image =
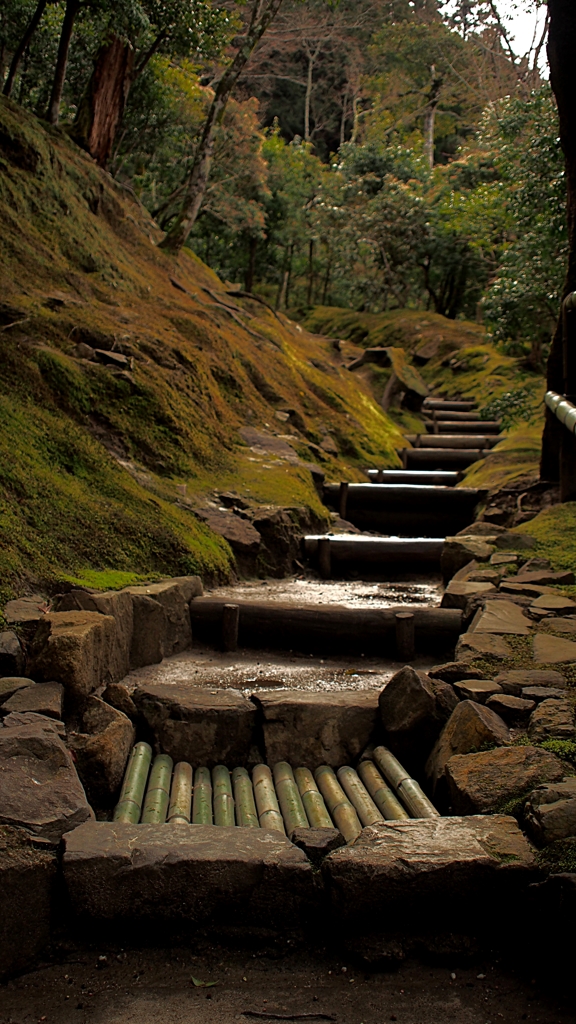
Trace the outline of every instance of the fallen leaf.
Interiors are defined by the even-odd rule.
[[[206,982],[191,976],[191,981],[194,987],[204,988],[214,987],[217,983],[216,981],[210,981]]]

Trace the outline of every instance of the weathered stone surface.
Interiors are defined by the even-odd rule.
[[[97,697],[91,696],[87,700],[83,710],[81,725],[81,731],[69,733],[68,744],[74,753],[78,773],[91,803],[98,807],[110,806],[114,801],[120,788],[129,754],[135,741],[136,731],[129,718]]]
[[[353,845],[335,851],[324,860],[322,871],[327,880],[334,914],[338,921],[374,929],[374,922],[384,923],[388,931],[401,924],[402,930],[422,929],[424,922],[430,922],[433,929],[456,928],[462,922],[469,929],[470,914],[481,910],[480,920],[491,920],[505,893],[507,907],[517,887],[522,887],[533,879],[534,859],[529,845],[513,818],[501,816],[447,817],[386,822],[365,828]]]
[[[536,670],[520,669],[507,671],[497,675],[495,680],[501,687],[504,692],[518,697],[522,695],[522,690],[526,687],[552,687],[565,688],[566,682],[562,674],[554,670]]]
[[[133,596],[148,597],[158,602],[163,608],[166,618],[165,633],[163,639],[163,653],[165,657],[181,652],[190,646],[192,637],[189,609],[189,602],[193,596],[201,594],[201,584],[198,577],[181,577],[139,587],[130,587],[125,590]]]
[[[280,833],[262,829],[176,824],[152,825],[133,825],[94,821],[66,834],[63,872],[73,911],[82,917],[119,921],[151,918],[200,924],[205,922],[261,925],[263,921],[292,925],[316,910],[316,888],[312,868],[305,854]]]
[[[7,728],[15,728],[23,726],[36,726],[46,731],[55,733],[62,739],[66,739],[66,729],[64,723],[56,719],[32,712],[12,712],[3,719],[3,725]]]
[[[166,615],[164,609],[159,602],[150,597],[143,595],[133,595],[133,630],[130,654],[130,668],[134,669],[161,662],[164,655],[164,640],[166,633]]]
[[[30,673],[40,680],[55,680],[61,682],[69,694],[75,698],[83,698],[104,683],[117,681],[111,674],[111,667],[117,664],[113,653],[117,642],[115,619],[96,612],[71,611],[51,613],[44,616],[37,629],[31,651]]]
[[[466,754],[487,744],[505,745],[510,742],[509,730],[501,718],[485,706],[470,700],[465,700],[458,704],[444,728],[427,761],[425,771],[433,792],[444,775],[446,764],[455,754]]]
[[[506,532],[502,526],[485,522],[481,520],[478,520],[461,530],[456,536],[459,537],[480,537],[484,538],[489,537],[495,540],[500,535]]]
[[[483,632],[495,634],[527,635],[531,632],[532,622],[524,616],[521,610],[515,603],[505,600],[498,601],[486,601],[485,610],[479,614],[470,627],[472,632]]]
[[[453,813],[462,815],[490,813],[512,801],[520,798],[541,782],[561,780],[565,771],[559,759],[549,752],[533,746],[510,746],[492,750],[453,756],[446,764],[446,776]]]
[[[546,559],[539,557],[534,557],[527,560],[518,571],[518,575],[525,575],[526,573],[533,572],[551,571],[552,569],[551,563]]]
[[[559,594],[544,594],[533,600],[530,607],[539,610],[567,613],[573,612],[576,608],[576,603],[564,596]]]
[[[506,659],[512,656],[512,650],[502,636],[479,632],[467,632],[459,637],[456,647],[455,654],[456,660],[462,662],[471,661],[479,657],[486,658],[497,661]]]
[[[25,665],[25,657],[17,635],[12,631],[8,630],[0,632],[0,677],[7,676],[18,676],[24,671]]]
[[[261,708],[266,761],[270,764],[287,759],[291,764],[316,766],[324,763],[334,767],[352,763],[370,742],[378,727],[378,695],[372,691],[318,693],[301,690],[289,692],[260,691],[251,698]]]
[[[214,690],[188,687],[184,685],[148,684],[137,689],[133,695],[134,702],[152,730],[161,749],[176,761],[188,761],[194,765],[237,764],[245,765],[251,757],[252,748],[255,743],[256,709],[253,703],[236,690],[229,688]]]
[[[440,679],[447,683],[453,684],[459,680],[478,679],[482,679],[482,674],[481,670],[461,662],[455,661],[436,666],[428,670],[429,677],[433,679]]]
[[[480,703],[485,704],[488,698],[495,694],[502,693],[501,687],[494,681],[485,679],[479,679],[477,680],[466,680],[455,683],[454,687],[460,699],[476,701]]]
[[[58,598],[57,610],[62,612],[75,610],[80,611],[90,611],[113,617],[116,625],[115,641],[110,651],[110,656],[114,661],[109,667],[109,676],[113,679],[120,679],[127,675],[130,668],[130,652],[133,628],[133,604],[131,595],[125,590],[106,592],[99,594],[78,590],[74,590]]]
[[[4,703],[16,692],[27,687],[36,685],[34,681],[25,677],[19,676],[14,677],[8,677],[0,678],[0,704]]]
[[[468,573],[467,578],[468,582],[484,582],[492,584],[494,587],[498,587],[502,578],[502,573],[494,569],[480,569]]]
[[[11,697],[3,703],[0,709],[0,714],[5,714],[13,712],[30,712],[56,719],[62,719],[64,688],[60,683],[52,682],[47,682],[20,689]]]
[[[576,643],[563,638],[540,632],[534,638],[533,654],[534,662],[542,664],[556,664],[567,663],[576,661]]]
[[[567,690],[558,688],[542,686],[531,686],[529,687],[524,687],[521,692],[521,696],[527,700],[532,700],[536,703],[549,699],[565,699]]]
[[[127,688],[120,683],[112,683],[107,686],[102,694],[102,699],[114,708],[130,718],[136,718],[138,713],[136,706]]]
[[[49,941],[52,907],[56,880],[57,864],[55,850],[35,844],[28,833],[21,829],[4,825],[0,827],[0,886],[2,910],[0,914],[0,978],[3,979],[30,966]]]
[[[575,581],[574,573],[571,571],[561,571],[557,572],[546,570],[541,570],[529,571],[527,565],[519,572],[518,577],[509,577],[508,583],[531,583],[537,585],[572,585]]]
[[[0,823],[24,827],[36,834],[57,843],[63,833],[75,827],[93,816],[69,752],[60,738],[41,727],[34,725],[0,730]]]
[[[518,564],[518,556],[516,553],[508,552],[494,552],[490,558],[490,564],[496,566],[500,565],[502,566]]]
[[[555,633],[559,632],[574,636],[576,633],[576,615],[570,616],[555,616],[553,622],[549,623],[553,628]]]
[[[223,537],[230,545],[238,562],[238,566],[241,571],[252,568],[260,546],[261,536],[259,532],[246,517],[241,517],[233,511],[214,508],[195,509],[195,514],[214,532]]]
[[[540,844],[547,844],[554,841],[576,836],[576,777],[569,777],[560,782],[541,785],[530,794],[524,808],[524,823],[531,836]]]
[[[551,699],[541,701],[531,716],[528,728],[528,736],[535,742],[541,742],[547,739],[561,739],[574,740],[574,711],[571,703],[567,698],[562,699]]]
[[[533,700],[526,699],[508,694],[496,694],[487,700],[487,706],[497,714],[511,727],[519,727],[526,724],[531,713],[534,709],[536,705]]]
[[[529,550],[536,546],[536,539],[528,534],[516,533],[511,530],[506,529],[502,532],[495,536],[495,544],[498,549],[505,550],[512,548],[516,550]]]
[[[514,583],[507,579],[503,580],[500,585],[500,591],[511,595],[524,596],[535,598],[540,596],[544,593],[554,593],[553,588],[535,584],[518,582],[521,577],[514,577]]]
[[[8,625],[26,623],[33,623],[42,619],[46,611],[46,599],[41,595],[34,595],[18,599],[8,602],[4,609],[4,617]]]
[[[441,569],[443,578],[445,582],[449,580],[462,568],[473,559],[478,562],[487,561],[494,550],[494,545],[483,538],[469,535],[452,537],[446,537],[441,554]]]
[[[448,584],[441,600],[441,607],[467,609],[472,599],[485,597],[496,592],[496,587],[492,584],[488,582],[455,581],[451,580]]]
[[[315,866],[319,866],[325,857],[333,851],[346,845],[346,841],[339,830],[327,828],[298,828],[293,830],[290,837],[293,844],[302,849],[308,858]]]
[[[432,679],[422,672],[418,672],[409,666],[405,666],[391,678],[379,696],[380,715],[388,746],[410,772],[419,772],[436,739],[459,701],[453,688],[448,684],[438,679]]]

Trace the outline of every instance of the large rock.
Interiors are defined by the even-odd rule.
[[[119,922],[160,920],[190,924],[281,925],[296,926],[301,919],[317,912],[316,885],[311,865],[305,854],[280,833],[262,829],[176,824],[138,825],[92,822],[66,834],[63,873],[73,912],[83,918]]]
[[[30,674],[41,680],[55,680],[61,682],[70,696],[75,699],[82,699],[103,684],[117,681],[118,662],[115,653],[117,646],[116,624],[113,617],[90,611],[53,612],[44,616],[37,629],[32,647],[29,668]]]
[[[443,578],[446,583],[462,568],[473,560],[477,562],[487,562],[495,549],[494,544],[488,543],[485,538],[468,535],[453,537],[446,537],[441,554],[441,569]]]
[[[4,609],[3,615],[6,622],[10,625],[24,625],[39,622],[45,615],[47,606],[45,597],[41,595],[31,595],[33,596],[21,598],[8,602]]]
[[[166,633],[166,614],[161,604],[152,598],[144,595],[133,595],[132,599],[133,609],[133,631],[130,652],[130,668],[134,669],[161,662],[164,655],[164,640]]]
[[[563,595],[557,594],[543,594],[533,600],[530,607],[540,611],[552,612],[559,615],[563,613],[570,614],[576,610],[576,604],[571,600]]]
[[[575,736],[574,709],[569,699],[548,699],[540,702],[530,717],[528,728],[528,735],[533,742],[541,742],[548,739],[555,739],[574,740]]]
[[[56,719],[62,719],[64,688],[60,683],[52,682],[48,682],[21,688],[1,705],[0,714],[8,714],[12,712],[30,712]]]
[[[108,685],[102,693],[102,698],[105,702],[131,719],[136,719],[138,714],[136,706],[127,688],[120,683],[114,683]]]
[[[463,610],[466,614],[473,605],[476,599],[480,599],[496,593],[496,587],[490,582],[454,581],[453,578],[448,584],[441,600],[441,607],[452,608],[458,608]]]
[[[418,672],[408,665],[392,677],[380,694],[379,703],[382,724],[385,732],[387,745],[410,772],[417,773],[422,767],[434,743],[458,702],[458,698],[451,686],[441,680],[431,678],[422,672]]]
[[[540,686],[531,686],[522,688],[521,694],[522,698],[533,701],[538,704],[545,700],[552,699],[558,699],[563,700],[566,696],[566,690],[554,687]]]
[[[539,783],[560,780],[564,773],[563,766],[557,757],[549,752],[533,746],[513,746],[454,756],[446,764],[446,775],[452,812],[459,815],[490,813],[513,801],[520,799]]]
[[[62,741],[56,734],[36,725],[0,729],[0,823],[24,827],[35,834],[57,843],[63,834],[93,816],[69,752]]]
[[[56,882],[57,864],[55,849],[34,842],[25,830],[4,825],[0,827],[0,889],[1,895],[0,932],[0,980],[5,978],[30,966],[49,941],[52,909]]]
[[[475,632],[467,632],[459,637],[455,651],[456,660],[460,662],[469,662],[478,658],[501,661],[511,658],[513,653],[512,649],[502,636],[489,633]]]
[[[576,643],[563,638],[544,633],[539,633],[534,637],[533,654],[534,662],[542,664],[558,664],[576,662]]]
[[[0,704],[2,704],[10,698],[15,693],[27,687],[35,686],[35,681],[26,677],[17,676],[15,677],[8,677],[0,678]]]
[[[335,767],[353,763],[375,735],[378,724],[378,694],[372,691],[338,692],[331,693],[300,691],[284,692],[260,691],[251,697],[261,710],[266,762],[271,765],[285,759],[295,766],[315,766],[326,764]]]
[[[214,690],[190,687],[185,685],[148,684],[138,688],[133,694],[134,703],[148,724],[159,747],[176,761],[188,761],[195,766],[202,765],[213,766],[221,762],[231,766],[259,760],[261,755],[252,751],[256,742],[256,709],[253,703],[236,690],[229,688]]]
[[[505,600],[493,601],[486,601],[485,610],[478,613],[470,628],[472,632],[482,632],[494,634],[527,635],[531,632],[533,624],[523,613],[516,603]]]
[[[504,745],[510,742],[509,730],[501,718],[485,706],[470,700],[465,700],[458,704],[448,721],[434,747],[426,764],[426,775],[433,793],[444,775],[444,770],[450,758],[457,754],[466,754],[478,749],[487,744]]]
[[[535,867],[531,848],[512,817],[444,817],[386,822],[365,828],[354,844],[331,853],[324,861],[322,870],[328,884],[334,918],[338,923],[373,931],[379,928],[423,931],[464,930],[469,933],[471,915],[476,922],[485,921],[491,930],[504,902],[509,912],[515,896],[533,879]]]
[[[567,684],[562,674],[554,670],[537,670],[520,669],[511,670],[498,674],[495,679],[505,693],[520,697],[525,687],[546,687],[565,688]]]
[[[32,712],[12,712],[3,719],[3,726],[6,728],[15,728],[27,725],[37,726],[45,731],[54,733],[64,740],[66,739],[66,730],[64,722],[56,719]]]
[[[521,727],[525,726],[531,713],[534,709],[536,705],[533,700],[526,699],[508,694],[501,693],[492,695],[487,701],[487,706],[502,718],[509,727]]]
[[[82,712],[81,731],[69,733],[68,743],[74,754],[78,773],[91,803],[98,807],[111,806],[117,795],[122,782],[127,761],[136,736],[135,728],[127,716],[95,696],[90,696]]]
[[[456,661],[442,664],[434,667],[428,670],[428,676],[433,679],[440,679],[447,683],[453,684],[458,681],[472,679],[482,679],[482,674],[481,670],[461,662]]]
[[[182,651],[190,646],[192,637],[189,609],[189,602],[195,596],[200,596],[202,592],[202,585],[198,577],[181,577],[139,587],[132,587],[126,588],[127,592],[133,596],[148,597],[158,602],[163,609],[166,617],[165,632],[163,639],[163,655],[167,657]]]
[[[57,603],[57,610],[62,612],[75,610],[97,612],[103,615],[112,616],[116,624],[116,641],[112,648],[111,655],[114,659],[114,665],[110,666],[110,677],[116,680],[120,679],[128,674],[130,667],[130,654],[133,626],[133,604],[131,595],[126,591],[115,591],[100,593],[90,593],[80,590],[73,590],[59,599]]]
[[[529,583],[536,585],[572,585],[575,581],[574,572],[567,570],[555,572],[547,569],[530,571],[526,565],[519,573],[517,577],[509,577],[508,582],[520,583],[524,584]]]
[[[12,630],[0,631],[0,677],[7,676],[19,676],[24,671],[25,665],[25,657],[17,635]]]
[[[530,794],[524,808],[524,821],[527,829],[536,842],[543,845],[556,841],[576,836],[576,777],[569,777],[560,782],[541,785]]]
[[[225,539],[231,547],[237,562],[239,571],[245,575],[254,572],[261,541],[261,535],[245,515],[240,515],[232,510],[206,507],[194,510],[195,515],[203,521],[212,531]]]
[[[501,692],[501,688],[496,682],[486,679],[473,679],[471,680],[463,680],[454,684],[458,697],[463,700],[472,700],[480,703],[485,704],[490,697]]]

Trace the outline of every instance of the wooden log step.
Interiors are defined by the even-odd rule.
[[[456,422],[474,420],[481,421],[481,413],[472,411],[473,410],[461,412],[445,409],[438,411],[430,409],[428,406],[423,406],[422,410],[423,414],[428,415],[438,420],[448,420]]]
[[[407,448],[397,450],[403,461],[404,469],[414,469],[427,466],[436,470],[444,470],[457,468],[462,469],[485,457],[486,451],[475,449],[454,448],[448,449],[425,447],[421,448]]]
[[[475,507],[486,492],[473,488],[408,484],[348,483],[345,518],[360,529],[388,535],[435,538],[455,534],[473,522]],[[324,499],[329,508],[340,509],[340,484],[327,484],[324,488]],[[471,455],[478,458],[477,453],[470,453],[465,450],[456,450],[461,460]],[[437,460],[444,457],[444,450],[431,450]],[[405,452],[418,454],[425,449],[406,449]]]
[[[442,420],[425,420],[426,431],[430,434],[472,433],[481,434],[499,434],[501,427],[500,421],[476,420],[461,421]]]
[[[446,400],[426,398],[423,404],[423,408],[442,411],[447,410],[457,412],[467,412],[477,408],[477,403],[472,400]]]
[[[422,568],[435,569],[439,567],[444,538],[412,537],[379,537],[339,534],[341,535],[306,535],[303,540],[303,546],[306,557],[318,562],[320,552],[323,548],[328,547],[328,556],[325,569],[321,574],[327,578],[333,574],[330,570],[338,567],[362,564],[376,568],[399,567],[408,568],[415,565]]]
[[[468,449],[481,449],[491,448],[503,438],[498,435],[468,434],[406,434],[405,439],[417,449],[421,447],[455,449],[463,448]]]
[[[454,486],[460,480],[461,474],[456,471],[434,471],[412,470],[383,470],[369,469],[368,474],[369,478],[372,483]]]
[[[239,608],[239,646],[260,649],[296,650],[303,652],[378,652],[387,657],[394,656],[396,649],[396,619],[397,607],[380,609],[350,608],[338,605],[321,605],[278,602],[259,602],[237,601]],[[454,646],[462,627],[462,611],[452,609],[412,607],[403,606],[401,610],[413,613],[416,651],[420,653],[443,651]],[[193,634],[196,639],[205,643],[219,645],[225,599],[202,597],[191,600],[190,609]]]

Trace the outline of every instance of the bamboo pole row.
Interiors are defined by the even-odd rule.
[[[236,766],[231,773],[225,765],[217,765],[211,770],[200,765],[195,771],[185,762],[174,763],[168,755],[161,754],[152,759],[152,748],[146,743],[137,743],[131,752],[119,800],[114,813],[114,820],[119,822],[156,824],[161,823],[252,827],[270,829],[289,836],[298,828],[338,828],[348,843],[353,842],[364,827],[388,820],[435,816],[439,814],[416,782],[385,747],[376,747],[372,760],[361,761],[357,771],[347,765],[335,771],[328,765],[321,765],[313,771],[305,767],[292,768],[288,762],[279,762],[271,768],[263,764],[256,765],[251,774],[244,768]]]

